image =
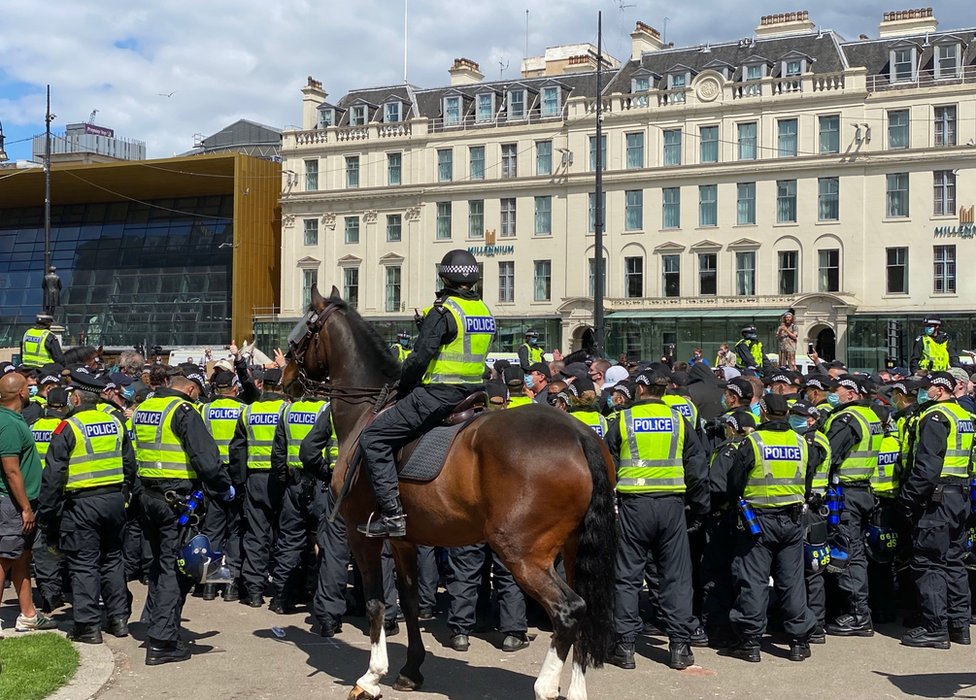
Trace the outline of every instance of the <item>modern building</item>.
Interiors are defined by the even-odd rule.
[[[136,160],[146,160],[146,144],[139,140],[117,137],[113,129],[97,125],[90,121],[86,123],[68,124],[64,133],[52,133],[51,144],[51,153],[52,163],[80,162],[91,163]],[[46,135],[42,134],[32,138],[32,147],[33,161],[40,163],[44,161]]]
[[[976,183],[976,29],[940,30],[931,9],[885,12],[876,37],[851,41],[815,25],[806,11],[763,16],[753,36],[724,43],[666,47],[656,29],[637,23],[629,60],[603,72],[605,258],[608,353],[654,358],[673,345],[682,360],[698,345],[712,355],[720,342],[737,340],[741,325],[755,323],[770,350],[781,313],[796,308],[802,350],[809,341],[826,357],[843,356],[852,367],[880,367],[888,357],[905,359],[923,314],[937,313],[963,349],[976,346],[976,278],[957,273],[974,233],[972,192]],[[282,317],[299,317],[312,284],[335,285],[390,336],[431,300],[436,282],[433,265],[451,248],[469,248],[484,264],[484,296],[500,321],[497,350],[511,350],[529,325],[545,332],[547,347],[575,348],[593,321],[597,75],[595,55],[588,49],[525,61],[522,78],[485,82],[475,62],[459,58],[450,71],[451,85],[434,89],[400,86],[352,91],[331,104],[317,80],[303,88],[303,130],[284,132],[285,189],[282,195]]]
[[[120,346],[146,342],[161,345],[221,345],[251,337],[251,320],[255,313],[278,305],[280,222],[278,203],[281,178],[279,164],[238,154],[226,154],[98,164],[57,164],[52,168],[50,255],[64,286],[56,320],[65,327],[64,344]],[[0,180],[0,347],[15,347],[40,308],[45,253],[43,172],[38,168],[5,171]]]
[[[197,135],[193,149],[182,155],[193,155],[223,153],[239,153],[276,162],[281,162],[281,130],[245,119],[240,119],[208,137]]]

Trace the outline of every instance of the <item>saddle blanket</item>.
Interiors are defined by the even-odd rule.
[[[399,472],[400,480],[423,482],[430,482],[439,475],[444,465],[446,455],[456,435],[465,424],[450,426],[440,426],[434,428],[422,436],[413,448]]]

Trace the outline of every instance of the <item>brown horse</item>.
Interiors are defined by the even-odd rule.
[[[401,691],[418,689],[424,680],[420,668],[425,656],[418,620],[416,545],[453,547],[488,542],[525,592],[545,607],[554,629],[550,648],[534,687],[536,698],[550,700],[558,696],[561,673],[571,646],[574,654],[568,700],[585,700],[585,668],[602,665],[612,641],[613,575],[616,540],[612,460],[603,442],[586,426],[566,414],[544,406],[535,405],[485,414],[460,433],[448,454],[442,473],[430,483],[401,483],[401,495],[407,517],[407,538],[392,540],[408,634],[408,657],[393,687]],[[333,495],[338,494],[357,453],[358,437],[369,419],[376,396],[399,379],[399,366],[379,336],[333,289],[327,300],[314,287],[306,331],[293,334],[293,359],[285,370],[284,385],[296,382],[325,387],[332,397],[332,415],[341,451],[332,478]],[[363,574],[372,649],[368,669],[348,695],[353,700],[377,698],[388,667],[384,630],[380,557],[383,540],[364,538],[355,526],[366,521],[375,506],[367,475],[357,472],[340,507],[351,549]],[[564,581],[554,570],[554,561],[561,552],[568,580]]]

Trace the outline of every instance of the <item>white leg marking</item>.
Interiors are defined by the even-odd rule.
[[[368,671],[357,680],[357,685],[374,697],[378,697],[380,693],[379,681],[387,674],[389,666],[385,634],[385,630],[381,628],[379,641],[375,644],[371,644],[370,651],[370,658]]]
[[[572,670],[570,686],[567,695],[567,700],[587,700],[587,694],[585,676],[585,672],[578,662],[574,660],[572,664]]]
[[[551,642],[537,679],[534,685],[536,700],[555,700],[559,695],[559,682],[563,666],[563,662],[558,657],[554,644]]]

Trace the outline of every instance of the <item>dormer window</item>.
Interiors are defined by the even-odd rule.
[[[759,81],[765,76],[765,64],[753,64],[745,67],[744,74],[744,81]]]
[[[960,54],[960,44],[956,43],[945,43],[935,46],[935,79],[959,78]]]
[[[495,95],[491,93],[483,93],[476,96],[476,122],[487,122],[492,121],[494,114],[494,105]]]
[[[366,124],[366,105],[355,105],[350,110],[350,117],[349,122],[350,126],[361,126]]]
[[[335,125],[335,110],[330,108],[319,110],[319,128],[327,128]]]
[[[805,70],[805,60],[798,58],[792,58],[782,62],[782,75],[785,77],[799,77]]]
[[[912,82],[916,80],[917,48],[914,46],[901,46],[893,48],[890,52],[890,80],[893,83],[904,82]]]
[[[401,121],[401,103],[396,101],[392,102],[389,102],[384,105],[384,123],[395,123]]]
[[[647,93],[656,86],[656,81],[660,79],[660,76],[650,73],[645,69],[641,69],[631,77],[631,93],[635,95],[632,105],[639,107],[647,107],[649,103],[649,97]]]
[[[554,117],[559,115],[560,111],[560,90],[559,86],[547,86],[542,88],[541,95],[541,117]]]
[[[650,91],[650,76],[640,76],[632,79],[632,84],[631,89],[632,93],[640,93]]]
[[[443,110],[445,126],[459,125],[461,120],[461,96],[449,96],[444,98],[444,103]]]
[[[685,102],[685,95],[684,91],[687,87],[690,81],[690,75],[686,72],[680,72],[676,73],[672,73],[668,75],[668,86],[669,90],[674,91],[670,98],[670,103],[681,103]]]
[[[524,118],[526,114],[525,103],[525,90],[520,89],[508,91],[508,119],[520,119]]]

